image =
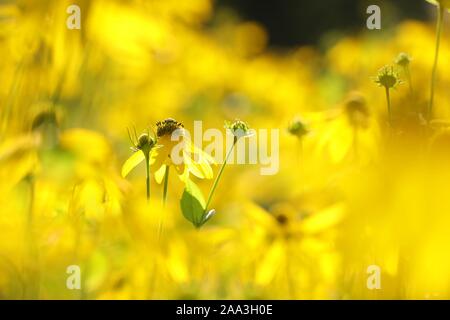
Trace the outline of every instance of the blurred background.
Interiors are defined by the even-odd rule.
[[[237,16],[244,20],[252,20],[262,24],[268,33],[269,43],[271,47],[288,48],[293,46],[313,44],[319,45],[325,36],[337,36],[357,32],[365,25],[367,18],[366,10],[369,5],[379,5],[383,10],[383,28],[391,27],[399,21],[406,19],[427,20],[432,12],[424,1],[416,0],[377,1],[357,0],[306,1],[286,0],[276,1],[272,0],[266,1],[250,0],[246,1],[232,0],[217,0],[215,5],[218,11],[225,10],[233,10]]]
[[[427,120],[436,49],[436,5],[424,1],[340,1],[129,0],[12,0],[0,2],[0,299],[450,299],[450,198],[450,146],[450,37],[447,11],[440,45],[431,122]],[[164,188],[156,177],[161,162],[151,165],[151,198],[146,198],[146,169],[140,152],[135,153],[126,128],[136,128],[136,135],[156,131],[158,122],[171,117],[192,131],[194,121],[202,121],[204,130],[214,128],[224,131],[224,122],[240,118],[255,129],[279,130],[280,171],[274,176],[261,176],[260,165],[227,165],[210,206],[218,213],[198,230],[183,215],[179,205],[186,182],[167,157],[172,145],[160,137],[159,161],[171,166],[167,205],[162,204]],[[191,163],[189,173],[203,195],[208,195],[220,166],[201,167]],[[382,30],[366,30],[367,5],[379,4],[382,11]],[[81,30],[67,28],[67,8],[75,3],[81,8]],[[372,291],[367,285],[368,266],[380,267],[381,289]],[[68,288],[69,266],[81,267],[80,289]],[[379,87],[386,74],[396,88]],[[260,146],[260,152],[271,152],[266,146]]]

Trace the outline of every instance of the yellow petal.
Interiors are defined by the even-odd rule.
[[[192,160],[189,155],[188,155],[185,153],[183,154],[184,158],[184,163],[187,168],[188,168],[189,172],[193,173],[196,176],[200,178],[203,178],[203,174],[202,173],[197,166]]]
[[[140,151],[133,153],[125,162],[122,167],[122,169],[121,173],[123,178],[125,178],[129,173],[132,170],[145,159],[144,153]]]
[[[275,241],[269,248],[264,256],[258,264],[255,275],[255,282],[259,285],[265,286],[269,284],[274,278],[276,274],[279,270],[282,263],[284,259],[284,252],[283,245],[281,241]]]
[[[33,151],[39,144],[39,138],[35,135],[24,135],[16,138],[4,141],[0,145],[0,161],[6,160],[14,157],[22,155],[30,151]]]
[[[109,143],[104,136],[96,132],[85,129],[75,128],[62,132],[60,136],[60,144],[64,149],[69,150],[80,158],[90,161],[102,163],[107,163],[110,159],[111,151]],[[89,153],[85,151],[89,149]]]
[[[276,226],[276,222],[272,215],[264,209],[258,205],[252,202],[248,202],[244,207],[244,211],[246,216],[250,219],[250,225],[254,226],[255,225],[262,227],[267,230],[273,230]]]
[[[161,184],[162,180],[163,181],[166,169],[166,165],[162,165],[154,174],[155,180],[158,184]]]
[[[213,157],[212,157],[201,149],[196,146],[192,142],[188,140],[187,139],[185,143],[186,149],[189,153],[190,153],[198,155],[199,159],[203,161],[204,162],[211,164],[215,164],[216,163]]]
[[[158,149],[160,149],[156,147],[151,150],[150,155],[149,165],[152,165],[156,163],[157,159],[159,159],[160,154],[158,153]]]
[[[213,177],[213,171],[209,163],[201,162],[197,163],[196,164],[202,173],[203,177],[206,179],[212,179]]]
[[[179,179],[184,183],[186,183],[186,181],[189,177],[189,170],[187,170],[185,165],[183,163],[182,165],[176,166],[175,167],[176,171],[177,171]]]
[[[329,228],[334,226],[342,220],[344,213],[344,207],[341,203],[333,206],[316,213],[306,219],[305,220],[302,225],[303,232],[311,234],[323,231]]]
[[[211,179],[213,176],[213,172],[208,162],[205,162],[205,159],[200,158],[198,162],[192,160],[190,156],[186,153],[184,153],[184,162],[189,171],[190,172],[197,177],[201,179]]]
[[[215,163],[214,160],[211,156],[204,152],[189,141],[186,140],[185,149],[183,153],[185,164],[192,173],[199,178],[204,179],[204,178],[209,179],[213,179],[213,171],[210,164]],[[194,155],[194,159],[191,158],[191,154]]]

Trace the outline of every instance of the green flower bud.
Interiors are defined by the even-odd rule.
[[[402,67],[408,67],[412,60],[412,58],[406,53],[400,53],[394,62],[398,65]]]
[[[374,81],[381,87],[385,87],[387,89],[395,88],[398,85],[402,83],[397,72],[395,70],[393,66],[386,66],[382,68],[381,68],[378,73]]]
[[[232,134],[238,139],[243,137],[247,137],[253,135],[253,133],[249,126],[244,122],[240,120],[236,119],[233,123],[227,122],[225,122],[225,128],[231,131]]]
[[[294,119],[289,125],[288,128],[288,132],[293,135],[299,138],[301,138],[310,132],[309,131],[307,128],[306,124],[301,120],[297,118],[298,119]]]

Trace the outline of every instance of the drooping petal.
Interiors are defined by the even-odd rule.
[[[184,158],[184,162],[189,171],[190,172],[197,177],[201,179],[212,179],[213,176],[213,172],[211,167],[208,162],[201,158],[196,161],[192,159],[188,153],[184,152],[183,154]]]
[[[202,161],[198,163],[198,165],[205,179],[212,179],[213,177],[213,171],[209,163],[205,162],[201,160]]]
[[[209,155],[193,144],[187,140],[183,152],[184,161],[190,172],[199,178],[204,179],[204,178],[209,179],[213,179],[213,171],[210,165],[215,163],[214,159]]]
[[[186,183],[186,182],[189,177],[189,170],[187,170],[185,164],[184,166],[184,162],[183,164],[175,166],[176,171],[180,180],[184,183]]]
[[[158,184],[161,184],[164,178],[164,177],[166,170],[166,165],[162,165],[154,174],[155,180]]]
[[[276,226],[276,222],[272,215],[264,209],[258,205],[252,202],[246,202],[243,211],[249,220],[251,225],[259,226],[264,229],[269,231],[271,230],[275,230]]]
[[[216,164],[216,163],[213,157],[212,157],[201,149],[197,147],[197,146],[187,139],[185,141],[185,148],[188,152],[198,156],[201,159],[205,159],[202,161],[204,161],[210,164]]]
[[[197,177],[202,179],[204,178],[202,172],[199,168],[191,158],[188,153],[183,152],[183,160],[185,165],[191,173],[195,175]]]
[[[136,151],[138,152],[133,153],[125,162],[122,167],[121,173],[123,178],[124,178],[138,165],[145,160],[144,152],[140,151]]]
[[[311,234],[322,232],[327,229],[334,226],[340,222],[343,218],[345,210],[344,206],[340,203],[338,203],[321,211],[316,213],[310,217],[306,218],[302,225],[302,230],[304,233]]]

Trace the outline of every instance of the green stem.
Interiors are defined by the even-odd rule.
[[[169,170],[170,168],[167,164],[164,177],[163,197],[163,207],[164,205],[165,207],[167,198],[168,190]],[[158,241],[162,240],[161,239],[162,234],[164,226],[164,209],[161,213],[158,226],[158,230],[157,235],[158,233]]]
[[[167,200],[168,188],[169,172],[170,168],[171,167],[167,166],[166,167],[164,178],[164,182],[163,197],[163,205],[165,205]]]
[[[226,157],[224,162],[221,167],[219,172],[215,180],[212,188],[209,194],[208,199],[206,203],[205,209],[205,213],[207,213],[209,205],[212,199],[214,193],[217,187],[219,181],[223,173],[225,167],[232,152],[234,147],[237,142],[237,138],[235,135],[234,139],[233,144],[230,149]]]
[[[392,115],[391,108],[390,93],[389,88],[386,87],[386,93],[387,105],[389,121],[389,124],[392,125]]]
[[[430,100],[427,112],[427,120],[430,121],[432,116],[432,111],[434,102],[435,88],[436,79],[437,73],[438,62],[439,58],[440,42],[442,31],[444,19],[443,19],[445,8],[440,4],[438,10],[438,15],[436,29],[436,40],[435,55],[432,74],[431,85]]]
[[[150,199],[150,161],[149,154],[145,154],[146,168],[146,193],[147,201],[151,200]]]

